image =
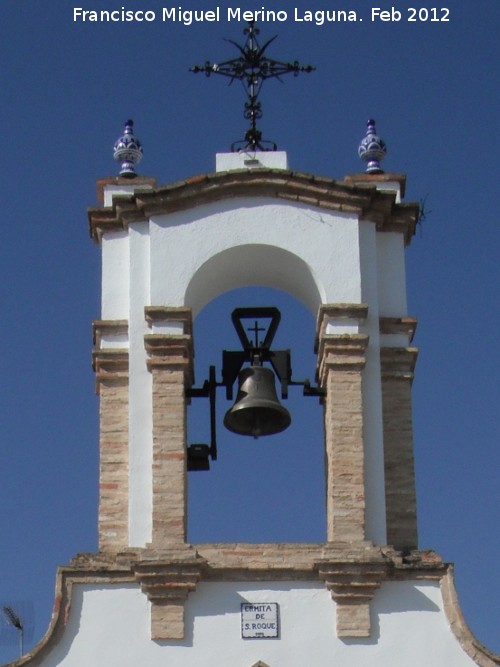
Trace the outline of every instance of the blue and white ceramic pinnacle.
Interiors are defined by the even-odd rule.
[[[387,148],[385,142],[377,135],[374,120],[370,119],[367,123],[367,130],[366,135],[362,140],[358,149],[358,154],[361,159],[366,162],[367,167],[366,172],[370,174],[383,173],[380,163],[385,157],[387,153]]]
[[[142,160],[143,150],[141,143],[133,133],[133,120],[126,121],[123,135],[118,138],[115,143],[113,156],[115,160],[121,164],[120,176],[132,178],[136,176],[135,166]]]

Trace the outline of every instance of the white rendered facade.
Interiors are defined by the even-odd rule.
[[[85,584],[75,587],[70,618],[63,638],[41,664],[47,667],[80,667],[93,664],[132,667],[137,665],[183,667],[190,665],[233,667],[239,665],[251,667],[262,662],[270,666],[284,664],[293,667],[301,667],[306,663],[321,667],[332,665],[357,666],[365,664],[375,667],[406,665],[410,667],[467,667],[477,664],[463,650],[450,629],[444,610],[439,583],[417,582],[388,582],[379,589],[372,604],[376,621],[372,640],[342,641],[334,635],[335,610],[328,592],[323,586],[309,582],[271,582],[261,587],[248,582],[200,583],[186,604],[186,639],[173,641],[151,641],[149,634],[149,604],[137,585],[99,586]],[[280,609],[280,639],[241,639],[240,606],[242,600],[279,603]]]

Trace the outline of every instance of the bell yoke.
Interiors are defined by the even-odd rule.
[[[210,366],[209,377],[200,388],[192,388],[187,390],[188,397],[206,397],[210,398],[211,414],[211,445],[196,444],[188,447],[188,470],[209,470],[209,457],[216,460],[215,388],[221,386],[225,386],[227,400],[233,400],[233,384],[238,378],[238,393],[234,404],[227,412],[224,418],[224,424],[227,429],[237,434],[251,436],[256,438],[281,432],[291,424],[290,412],[279,402],[276,390],[275,374],[280,382],[282,399],[288,398],[288,385],[302,385],[305,396],[321,396],[323,392],[317,387],[311,387],[309,380],[297,381],[292,379],[290,350],[271,350],[271,345],[281,318],[280,311],[275,307],[254,307],[252,308],[235,308],[231,317],[243,349],[235,351],[223,350],[222,381],[217,383],[215,376],[215,367]],[[243,321],[249,319],[254,321],[254,325],[246,330]],[[247,331],[254,333],[253,340],[248,336]],[[265,332],[263,339],[258,338],[261,332]],[[264,367],[263,363],[269,363],[272,368]],[[267,326],[258,326],[266,320]],[[243,367],[247,362],[251,365]]]

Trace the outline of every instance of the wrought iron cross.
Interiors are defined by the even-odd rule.
[[[277,146],[274,142],[262,139],[262,133],[257,128],[257,120],[261,118],[263,114],[261,104],[258,99],[263,83],[266,79],[275,78],[280,79],[281,75],[292,72],[296,77],[300,72],[310,72],[315,69],[309,65],[305,66],[301,65],[296,61],[288,63],[269,58],[265,54],[266,48],[276,39],[276,35],[270,39],[261,47],[256,36],[261,32],[254,25],[253,20],[244,31],[247,36],[243,47],[232,40],[226,40],[233,44],[240,52],[240,57],[217,64],[208,61],[202,66],[195,66],[189,69],[194,73],[203,72],[208,78],[213,74],[219,74],[230,78],[230,84],[235,80],[241,81],[248,97],[244,107],[244,118],[250,121],[250,127],[245,134],[244,139],[233,143],[231,147],[231,151],[246,150],[277,150]]]

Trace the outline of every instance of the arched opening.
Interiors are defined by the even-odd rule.
[[[234,289],[249,286],[265,286],[287,292],[303,303],[316,318],[320,303],[324,302],[325,294],[321,283],[310,266],[302,259],[291,252],[275,246],[259,243],[234,246],[217,253],[201,265],[192,278],[186,290],[185,304],[192,308],[194,317],[207,304],[220,295]]]
[[[320,542],[325,540],[325,518],[322,408],[317,397],[303,397],[301,387],[291,387],[288,399],[282,401],[293,417],[291,427],[279,434],[255,439],[230,433],[222,424],[225,412],[232,406],[223,389],[217,390],[217,428],[218,460],[211,463],[210,472],[189,472],[188,541],[195,542]],[[196,386],[200,386],[207,377],[209,365],[216,365],[219,381],[223,349],[238,350],[241,346],[230,319],[231,313],[235,307],[278,306],[282,316],[272,349],[291,349],[293,379],[314,381],[316,358],[314,352],[315,318],[304,305],[283,291],[260,287],[248,287],[230,291],[216,298],[200,311],[194,322],[195,366]],[[194,398],[188,410],[188,444],[208,442],[210,435],[208,400]]]

